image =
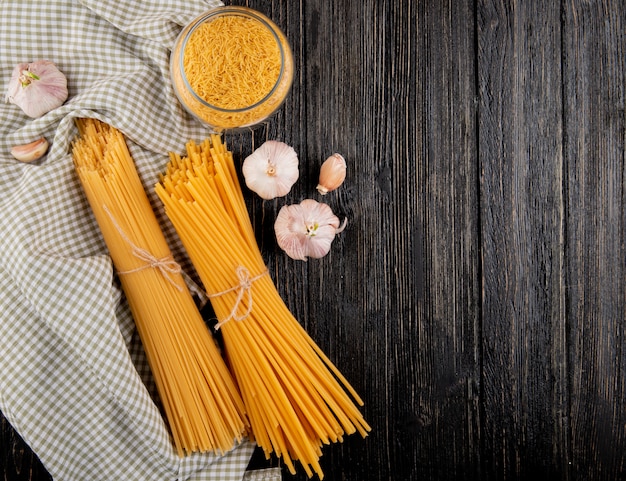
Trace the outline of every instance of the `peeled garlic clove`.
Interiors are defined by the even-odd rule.
[[[275,141],[267,141],[244,160],[242,170],[247,187],[264,199],[268,200],[286,195],[299,177],[298,162],[297,154],[293,148],[283,142]]]
[[[326,204],[318,202],[312,199],[305,199],[300,204],[288,205],[282,207],[277,216],[274,226],[276,237],[279,247],[284,250],[287,255],[293,259],[306,261],[308,257],[320,258],[326,255],[330,250],[331,244],[337,233],[341,232],[345,226],[340,227],[339,220],[333,213],[330,207]]]
[[[338,188],[344,181],[346,176],[346,162],[343,156],[337,153],[335,153],[327,158],[325,162],[322,165],[320,172],[319,183],[317,187],[318,192],[323,195]]]
[[[11,149],[11,153],[14,158],[23,162],[32,162],[42,157],[46,152],[49,146],[48,141],[43,137],[35,141],[21,146],[16,146]]]
[[[5,100],[19,106],[29,117],[36,118],[62,105],[68,97],[67,80],[64,74],[57,68],[53,62],[46,60],[40,60],[35,62],[18,64],[13,70]]]

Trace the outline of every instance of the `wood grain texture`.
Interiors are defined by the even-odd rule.
[[[626,9],[616,7],[610,2],[566,2],[564,13],[565,21],[563,51],[564,79],[564,150],[566,157],[566,253],[567,265],[566,316],[569,326],[569,364],[571,401],[570,412],[572,466],[579,479],[626,479],[626,246],[626,177],[625,173],[626,121]]]
[[[52,479],[36,456],[24,441],[3,416],[0,416],[0,478],[4,481],[49,481]]]
[[[557,2],[529,2],[479,1],[479,161],[481,169],[482,284],[482,392],[481,403],[484,440],[483,460],[486,479],[530,479],[565,476],[569,468],[567,424],[563,422],[568,403],[566,327],[564,321],[563,183],[560,10]]]
[[[349,435],[343,443],[325,447],[322,465],[328,481],[499,480],[626,480],[626,108],[626,10],[621,2],[578,0],[524,2],[503,0],[423,0],[323,2],[319,0],[232,0],[228,4],[248,5],[269,15],[283,28],[294,50],[297,77],[285,105],[268,123],[253,131],[225,136],[239,163],[266,139],[283,140],[294,147],[300,158],[301,178],[286,198],[264,202],[250,194],[246,200],[267,266],[289,308],[365,399],[364,414],[374,430],[366,439]],[[276,246],[272,225],[280,207],[310,197],[325,201],[348,225],[325,258],[303,262],[291,260]],[[8,480],[47,480],[36,458],[3,419],[0,443],[0,470]],[[322,198],[315,191],[321,162],[335,151],[348,161],[348,176],[342,188]],[[281,465],[278,460],[255,456],[253,466]],[[284,479],[307,480],[302,470],[294,477],[285,472]]]

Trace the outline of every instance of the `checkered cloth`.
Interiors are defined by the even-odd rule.
[[[29,119],[16,105],[0,102],[0,409],[39,457],[56,480],[242,480],[254,446],[249,441],[223,456],[197,453],[181,459],[176,454],[156,400],[154,385],[129,311],[113,272],[112,264],[73,167],[70,144],[76,135],[74,117],[97,117],[124,132],[146,190],[161,221],[167,222],[152,188],[171,151],[183,152],[186,140],[205,138],[207,131],[183,112],[175,97],[168,76],[169,52],[182,26],[197,15],[220,3],[215,0],[53,0],[31,1],[0,1],[0,87],[4,97],[14,65],[48,58],[68,77],[69,99],[64,105],[37,119]],[[47,156],[34,164],[23,164],[10,156],[10,148],[43,136],[52,144]],[[182,268],[190,269],[190,264],[171,228],[163,229]],[[275,479],[281,475],[273,470],[262,475],[264,479]]]

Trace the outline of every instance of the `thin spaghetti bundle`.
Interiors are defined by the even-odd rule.
[[[93,119],[79,119],[77,123],[80,135],[73,145],[73,157],[76,170],[100,228],[127,298],[161,398],[177,451],[180,456],[196,451],[226,452],[243,438],[248,424],[242,399],[230,372],[210,332],[204,322],[173,258],[144,190],[122,133],[108,125]]]
[[[296,320],[281,298],[267,270],[256,242],[234,166],[232,155],[216,134],[199,145],[192,142],[187,143],[187,157],[171,154],[167,170],[156,186],[156,191],[181,239],[210,297],[223,336],[227,359],[238,383],[249,416],[252,436],[268,457],[272,452],[284,459],[291,472],[295,472],[293,460],[298,459],[310,478],[314,470],[321,479],[323,474],[319,461],[323,444],[342,441],[343,435],[358,432],[365,437],[370,429],[356,405],[363,404],[357,393]]]

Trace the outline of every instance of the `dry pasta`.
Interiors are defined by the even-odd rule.
[[[175,92],[185,108],[215,131],[252,126],[261,122],[274,112],[284,101],[290,89],[294,73],[294,63],[291,48],[284,33],[265,15],[245,7],[219,7],[196,19],[182,31],[172,51],[171,60],[171,75]]]
[[[244,437],[248,424],[242,399],[235,383],[183,280],[179,267],[174,261],[142,185],[121,132],[106,124],[93,119],[78,119],[79,137],[74,143],[72,152],[76,170],[100,228],[127,298],[159,392],[179,456],[195,451],[226,452]]]
[[[250,421],[252,436],[269,457],[272,452],[283,458],[291,473],[295,472],[293,460],[299,460],[309,477],[315,472],[322,479],[323,474],[319,461],[323,444],[342,441],[343,435],[358,432],[365,437],[370,429],[356,405],[363,405],[357,393],[296,320],[282,300],[267,270],[256,242],[235,170],[232,156],[217,134],[198,145],[189,141],[186,158],[172,153],[167,170],[156,187],[156,191],[180,237],[210,297],[223,337],[228,361],[239,385]]]
[[[255,104],[268,95],[279,79],[282,64],[280,48],[272,31],[255,19],[237,15],[218,17],[197,27],[190,36],[186,44],[183,56],[184,71],[191,87],[204,101],[216,107],[230,110],[246,108]]]

